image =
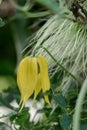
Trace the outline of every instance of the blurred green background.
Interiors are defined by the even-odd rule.
[[[15,70],[17,58],[16,57],[15,47],[12,35],[12,32],[10,28],[10,25],[6,24],[8,25],[3,26],[5,27],[0,28],[0,91],[2,91],[2,89],[6,88],[11,85],[12,85],[12,83],[14,79],[13,79],[15,75]]]
[[[3,21],[0,21],[0,27],[1,25],[0,32],[0,92],[4,89],[8,87],[8,86],[12,86],[16,85],[16,73],[18,64],[22,58],[23,56],[24,55],[20,52],[26,47],[27,43],[27,38],[29,39],[32,35],[33,34],[43,25],[49,16],[48,14],[50,14],[45,10],[47,9],[43,7],[35,2],[36,1],[30,0],[21,0],[17,1],[15,0],[14,3],[12,3],[8,0],[3,0],[0,5],[0,17],[1,17]],[[46,11],[46,14],[42,13],[44,15],[38,15],[37,11],[38,12],[42,12],[40,11]],[[28,11],[32,12],[34,14],[30,14]],[[16,5],[16,6],[13,5],[17,4]],[[3,25],[4,22],[4,27]],[[45,19],[44,17],[45,15]]]

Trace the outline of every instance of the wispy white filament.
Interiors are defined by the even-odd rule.
[[[35,35],[34,41],[36,41],[36,43],[34,47],[32,52],[33,52],[41,45],[43,45],[55,58],[56,59],[67,69],[76,77],[79,78],[80,82],[82,83],[82,82],[85,78],[87,74],[87,25],[79,22],[74,22],[67,19],[58,18],[57,16],[52,16],[43,27],[38,31],[36,37]],[[52,76],[58,71],[62,69],[59,67],[55,67],[55,70],[54,67],[56,64],[52,59],[47,53],[44,49],[40,48],[36,51],[36,56],[40,54],[44,55],[48,61],[49,67],[50,76]],[[65,74],[60,85],[63,89],[65,93],[70,86],[72,82],[72,80],[70,76]]]

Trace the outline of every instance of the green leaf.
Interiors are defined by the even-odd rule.
[[[11,113],[10,112],[9,117],[10,121],[12,122],[16,119],[17,115],[17,113],[15,112]]]
[[[0,92],[0,105],[2,105],[11,109],[14,109],[13,106],[11,106],[7,100],[6,101],[6,97],[5,99],[4,97]]]
[[[24,108],[21,112],[22,113],[18,113],[16,120],[16,124],[21,125],[19,126],[23,125],[28,119],[28,123],[29,121],[30,116],[28,111],[30,110],[28,108]]]
[[[77,98],[77,90],[70,88],[72,89],[68,91],[67,98],[69,100]]]
[[[67,106],[65,99],[62,95],[63,94],[59,94],[55,96],[54,99],[58,105],[59,104],[62,108],[66,108]]]
[[[63,129],[63,130],[67,130],[71,123],[72,119],[72,117],[70,115],[66,114],[65,114],[61,116],[60,119],[60,124]]]
[[[5,25],[4,21],[0,18],[0,27],[3,27]]]

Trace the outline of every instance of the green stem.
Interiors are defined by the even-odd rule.
[[[23,7],[16,4],[14,1],[10,0],[9,0],[12,5],[13,5],[15,9],[23,13],[26,19],[27,18],[31,18],[44,17],[49,15],[52,14],[48,11],[37,12],[33,13],[28,11],[28,4],[30,3],[28,3],[24,6]]]
[[[87,92],[87,77],[83,84],[81,88],[81,90],[78,97],[76,104],[75,111],[73,118],[73,130],[80,130],[80,119],[81,111],[84,100],[85,96]]]
[[[58,3],[56,1],[52,0],[34,0],[37,2],[40,4],[41,4],[48,8],[54,13],[60,16],[61,16],[62,12],[60,8],[59,7]]]
[[[44,17],[51,14],[50,13],[49,11],[44,11],[42,12],[37,12],[33,13],[29,12],[23,12],[25,17],[27,18],[31,18]]]
[[[55,63],[59,66],[72,77],[76,80],[78,81],[76,77],[63,66],[56,60],[53,56],[46,48],[41,45],[39,46],[44,49],[50,56],[55,62]]]

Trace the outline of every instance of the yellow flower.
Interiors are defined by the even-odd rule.
[[[41,90],[41,88],[44,93],[50,89],[50,82],[48,72],[48,67],[46,59],[45,60],[44,56],[41,55],[36,58],[27,57],[23,59],[19,65],[17,75],[17,81],[18,85],[21,95],[21,99],[22,107],[23,107],[25,103],[32,94],[34,93],[34,101]],[[44,95],[45,101],[51,106],[48,96],[49,95]]]

